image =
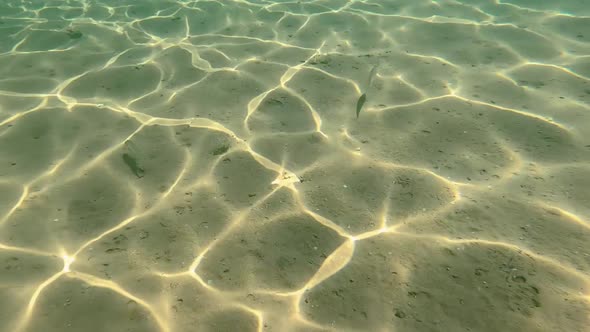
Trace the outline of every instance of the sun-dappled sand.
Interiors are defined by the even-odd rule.
[[[474,1],[208,0],[5,0],[0,7],[0,332],[108,331],[167,332],[222,331],[590,331],[590,28],[590,7],[586,1],[478,0]]]

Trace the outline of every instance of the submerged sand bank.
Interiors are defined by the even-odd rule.
[[[10,1],[0,4],[0,262],[0,331],[586,331],[590,323],[590,64],[590,35],[586,30],[590,8],[579,0],[557,5],[532,1],[378,1],[370,2],[314,1],[286,2],[246,1]],[[366,99],[356,117],[359,97],[366,92]]]

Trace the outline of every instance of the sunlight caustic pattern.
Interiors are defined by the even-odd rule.
[[[0,4],[0,262],[0,331],[161,331],[325,331],[586,331],[590,323],[590,58],[590,8],[582,2],[494,1],[371,1],[312,0],[308,1],[224,1],[6,0]],[[357,119],[354,111],[363,92],[367,98]]]

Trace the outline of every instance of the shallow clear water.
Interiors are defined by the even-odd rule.
[[[0,331],[576,331],[588,331],[590,312],[590,8],[588,1],[424,1],[420,0],[314,1],[30,1],[4,0],[0,8]]]

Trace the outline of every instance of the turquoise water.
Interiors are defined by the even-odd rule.
[[[24,1],[8,0],[0,5],[0,331],[163,331],[590,331],[590,4],[586,1],[343,1]]]

